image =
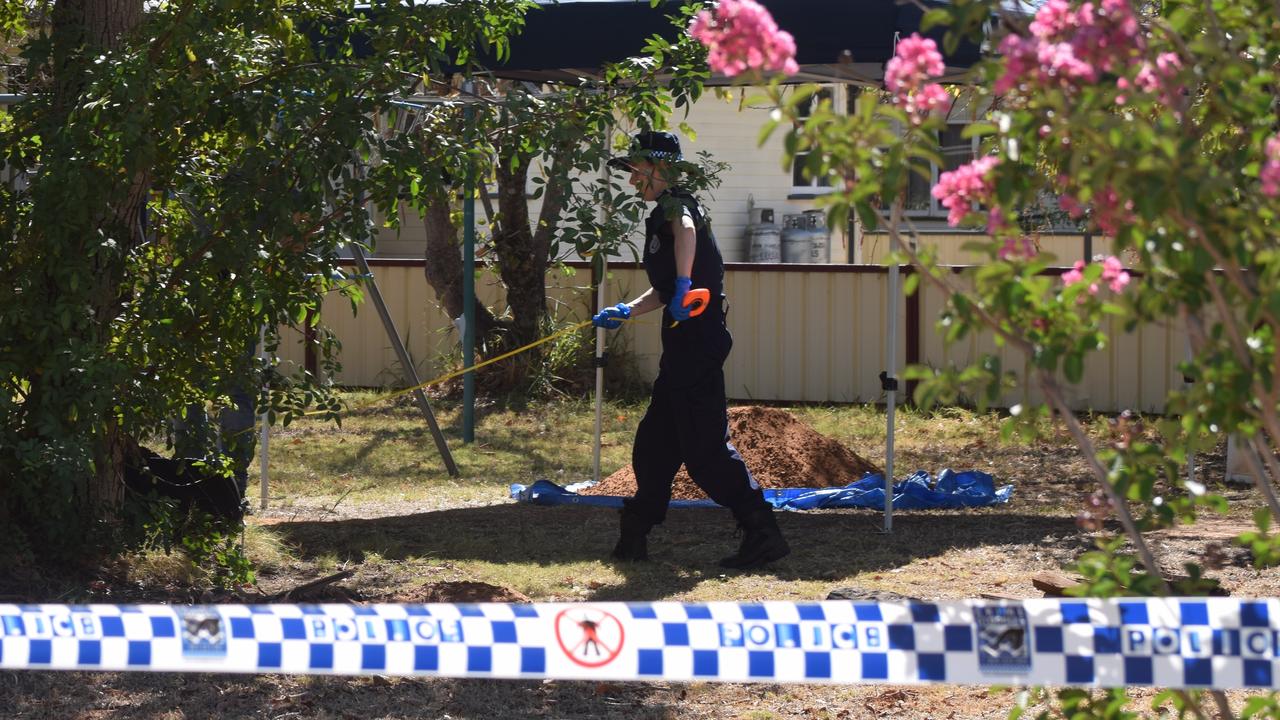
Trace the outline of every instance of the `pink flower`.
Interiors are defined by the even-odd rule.
[[[1035,79],[1038,85],[1038,55],[1039,41],[1033,38],[1023,38],[1012,33],[1002,40],[999,47],[999,53],[1004,56],[1004,72],[992,87],[995,93],[1004,94],[1021,87],[1026,81]]]
[[[1072,29],[1077,21],[1077,15],[1067,0],[1051,0],[1041,6],[1029,28],[1033,36],[1040,38],[1049,38]]]
[[[895,103],[909,114],[913,123],[919,125],[928,116],[947,112],[951,104],[951,97],[940,84],[930,83],[915,91],[898,94],[895,98]]]
[[[1093,65],[1078,56],[1074,47],[1067,42],[1053,43],[1041,42],[1037,49],[1037,59],[1040,66],[1039,71],[1043,76],[1060,84],[1067,83],[1078,85],[1077,81],[1089,83],[1096,82],[1098,74]]]
[[[1280,194],[1280,134],[1276,134],[1267,140],[1264,150],[1264,163],[1260,173],[1260,179],[1262,184],[1261,191],[1266,197],[1275,197]]]
[[[970,210],[973,203],[988,201],[994,189],[986,175],[1000,163],[999,158],[994,156],[985,156],[948,172],[942,173],[937,184],[932,189],[931,194],[949,210],[948,221],[952,227],[959,225]]]
[[[917,89],[931,78],[942,75],[945,70],[944,60],[933,40],[915,33],[897,43],[895,57],[889,60],[885,69],[885,87],[896,94]]]
[[[1181,60],[1177,54],[1169,52],[1159,54],[1154,63],[1147,61],[1143,63],[1132,83],[1145,92],[1156,95],[1161,103],[1170,107],[1176,107],[1185,91],[1185,87],[1176,80],[1183,66]],[[1122,77],[1118,82],[1122,88],[1128,84]]]
[[[1072,195],[1064,193],[1058,197],[1058,202],[1059,208],[1068,213],[1071,218],[1078,219],[1086,214],[1086,208]]]
[[[713,11],[703,10],[695,15],[688,29],[691,36],[708,48],[708,63],[712,70],[731,77],[748,70],[794,74],[800,70],[794,58],[796,50],[794,39],[790,34],[779,29],[767,9],[753,0],[722,0]]]
[[[1122,199],[1112,186],[1107,186],[1094,195],[1094,216],[1099,227],[1105,234],[1113,236],[1117,233],[1122,225],[1129,224],[1134,221],[1133,209],[1134,205],[1132,199]]]
[[[1009,35],[1001,42],[999,50],[1005,59],[1003,73],[994,86],[996,93],[1006,93],[1016,88],[1031,90],[1055,87],[1070,91],[1085,83],[1095,83],[1102,73],[1118,72],[1131,64],[1146,46],[1136,16],[1128,0],[1102,0],[1100,4],[1085,2],[1073,9],[1069,0],[1049,0],[1039,10],[1029,28],[1030,36]]]
[[[1064,286],[1068,287],[1077,283],[1083,280],[1083,273],[1086,263],[1082,260],[1077,260],[1072,269],[1062,274],[1061,278],[1063,282]]]
[[[1113,293],[1120,293],[1129,283],[1131,279],[1129,273],[1125,270],[1122,262],[1117,258],[1113,256],[1108,256],[1103,261],[1103,267],[1102,280],[1108,284]]]
[[[1154,64],[1145,61],[1135,79],[1135,84],[1144,90],[1153,93],[1161,89],[1163,85],[1170,81],[1182,67],[1181,59],[1174,53],[1168,52],[1159,54]]]
[[[1007,260],[1032,259],[1037,253],[1037,248],[1033,240],[1029,237],[1024,236],[1017,238],[1007,238],[1003,245],[997,253],[997,257],[1001,260],[1009,261]]]
[[[1131,278],[1120,260],[1113,256],[1108,256],[1102,260],[1102,273],[1101,282],[1106,282],[1113,293],[1119,293],[1130,283]],[[1083,281],[1083,272],[1086,266],[1085,261],[1077,260],[1072,268],[1061,276],[1065,288]],[[1096,296],[1100,289],[1099,282],[1092,282],[1088,288],[1088,293]]]

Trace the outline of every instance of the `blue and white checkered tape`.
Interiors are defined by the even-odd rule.
[[[364,674],[457,677],[912,684],[926,683],[1184,687],[1229,689],[1274,687],[1280,658],[1280,599],[1166,598],[1158,599],[982,601],[962,600],[931,603],[794,602],[364,605],[0,605],[0,668],[327,674]]]

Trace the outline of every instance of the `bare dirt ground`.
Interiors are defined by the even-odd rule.
[[[794,554],[762,571],[725,575],[715,562],[737,543],[727,510],[675,510],[651,538],[652,562],[614,565],[603,561],[616,535],[617,513],[596,507],[526,507],[501,499],[452,503],[418,498],[299,502],[252,517],[250,536],[266,534],[288,551],[261,566],[257,587],[217,594],[154,574],[141,576],[127,567],[111,568],[77,585],[49,577],[0,581],[5,601],[150,602],[265,601],[340,569],[352,576],[289,599],[310,602],[408,602],[497,600],[544,601],[825,599],[834,590],[863,597],[968,598],[988,593],[1014,597],[1041,597],[1030,581],[1037,572],[1062,569],[1094,546],[1096,535],[1078,528],[1074,516],[1091,485],[1077,451],[1065,445],[1001,446],[978,440],[958,445],[923,438],[901,446],[898,475],[917,468],[989,469],[1016,487],[1013,503],[990,509],[898,513],[891,536],[882,533],[882,515],[865,511],[821,511],[780,515]],[[908,687],[549,682],[322,677],[0,672],[0,715],[11,718],[155,719],[232,718],[410,719],[414,718],[1003,718],[1016,701],[1017,690],[946,686]],[[1250,527],[1249,513],[1261,502],[1252,489],[1209,483],[1229,498],[1232,513],[1150,535],[1166,572],[1183,572],[1182,563],[1212,555],[1217,565],[1208,572],[1233,596],[1277,597],[1280,572],[1253,570],[1247,551],[1230,546],[1230,538]],[[1221,477],[1222,449],[1199,460],[1207,478]],[[1153,691],[1133,691],[1133,710],[1149,715]],[[1237,710],[1247,696],[1232,693]]]
[[[1003,718],[1015,702],[1015,691],[967,687],[818,686],[482,681],[323,677],[52,673],[0,673],[0,706],[10,718],[156,719],[223,718],[407,719],[412,718],[896,718]],[[825,512],[783,515],[781,522],[795,549],[794,556],[739,583],[748,598],[822,599],[830,590],[856,588],[870,596],[893,593],[925,599],[965,598],[988,592],[1039,598],[1029,579],[1035,572],[1062,567],[1091,545],[1090,537],[1077,531],[1071,518],[998,509],[963,513],[903,513],[891,538],[878,533],[880,517],[867,513]],[[300,552],[299,562],[261,581],[261,592],[276,592],[315,577],[315,557],[335,552],[355,576],[299,601],[399,602],[488,599],[486,588],[467,587],[451,596],[449,583],[464,583],[466,558],[533,564],[593,562],[607,551],[615,519],[610,512],[587,508],[530,508],[507,504],[364,519],[281,522],[274,524]],[[676,511],[655,537],[655,561],[638,567],[620,567],[620,582],[602,582],[569,577],[553,592],[531,596],[538,601],[704,599],[717,595],[703,586],[731,582],[719,575],[714,559],[734,542],[728,524],[713,510]],[[1171,570],[1202,554],[1206,545],[1243,530],[1242,518],[1223,518],[1155,534],[1155,544]],[[1230,563],[1212,573],[1233,596],[1276,596],[1280,589],[1277,573],[1253,571],[1242,551],[1232,551]],[[154,588],[116,588],[119,595],[178,602],[205,599]],[[364,563],[357,548],[375,537],[385,550],[382,563]],[[1154,693],[1139,691],[1133,709],[1143,712]],[[492,599],[520,599],[499,584]],[[425,565],[410,560],[420,554],[440,558]],[[1231,694],[1237,709],[1246,695]]]

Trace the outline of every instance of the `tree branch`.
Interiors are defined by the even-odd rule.
[[[1061,417],[1079,446],[1096,478],[1112,502],[1126,534],[1137,549],[1146,569],[1159,579],[1166,594],[1171,594],[1172,590],[1162,574],[1154,556],[1138,529],[1126,501],[1109,481],[1109,474],[1097,459],[1096,451],[1092,442],[1061,395],[1056,380],[1046,371],[1039,368],[1036,372],[1042,390],[1057,414]],[[923,265],[914,249],[900,242],[896,223],[890,222],[887,227],[899,247],[904,249],[924,275],[947,292],[958,295],[958,291]],[[992,331],[1025,352],[1030,356],[1031,346],[1029,342],[1002,329],[998,320],[980,305],[974,304],[975,310]],[[907,220],[914,233],[915,227]]]
[[[1249,439],[1250,448],[1246,448],[1246,458],[1257,481],[1257,486],[1262,492],[1278,524],[1280,524],[1280,503],[1271,479],[1267,476],[1259,459],[1265,459],[1267,465],[1270,469],[1272,478],[1280,478],[1280,464],[1276,460],[1274,452],[1255,435]]]
[[[963,291],[946,280],[932,272],[930,268],[926,267],[916,251],[907,244],[902,242],[898,229],[893,224],[885,222],[882,212],[878,208],[874,210],[878,217],[885,225],[899,248],[906,252],[910,259],[912,265],[918,268],[923,276],[946,293],[953,294],[963,294]],[[984,307],[973,303],[972,308],[984,322],[990,330],[1010,345],[1031,356],[1034,351],[1032,344],[1024,338],[1006,331],[1001,327],[1002,323]],[[902,220],[907,224],[913,236],[917,235],[917,230],[910,218],[903,215]]]
[[[1127,499],[1121,496],[1109,479],[1109,474],[1098,459],[1095,446],[1061,395],[1056,380],[1046,371],[1038,370],[1036,374],[1041,388],[1050,404],[1062,419],[1084,455],[1091,470],[1111,501],[1126,534],[1137,550],[1147,571],[1158,578],[1166,595],[1172,594],[1172,589],[1163,575],[1152,552],[1139,531],[1129,509]]]

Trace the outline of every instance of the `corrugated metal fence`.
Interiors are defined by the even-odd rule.
[[[883,398],[878,374],[884,369],[887,313],[887,268],[861,265],[779,265],[729,264],[726,270],[726,290],[732,306],[727,320],[736,344],[726,366],[728,395],[736,399],[823,402],[874,402]],[[1085,381],[1071,389],[1071,400],[1078,410],[1162,412],[1166,392],[1183,381],[1175,366],[1185,355],[1185,338],[1181,330],[1151,324],[1128,334],[1116,322],[1107,328],[1111,344],[1086,365]],[[449,318],[439,309],[418,260],[375,260],[370,260],[377,282],[424,379],[459,365],[458,335]],[[991,336],[981,336],[947,348],[935,326],[946,301],[941,292],[925,284],[913,298],[899,298],[902,327],[897,355],[904,362],[940,367],[969,362],[984,352],[999,351],[1004,367],[1022,374],[1024,363],[1018,352],[996,346]],[[342,371],[334,380],[349,386],[393,386],[400,383],[400,368],[373,308],[365,306],[353,317],[349,303],[335,293],[322,308],[322,321],[342,339]],[[578,266],[549,272],[550,297],[560,319],[568,321],[588,318],[591,304],[590,269]],[[660,345],[656,320],[623,329],[621,340],[648,378],[656,374]],[[610,270],[608,297],[627,301],[648,287],[642,268],[625,264]],[[305,351],[299,335],[291,332],[281,344],[281,361],[302,364]],[[492,306],[503,296],[496,277],[482,278],[476,285],[481,299]],[[1006,406],[1039,397],[1018,391],[1003,399]]]

